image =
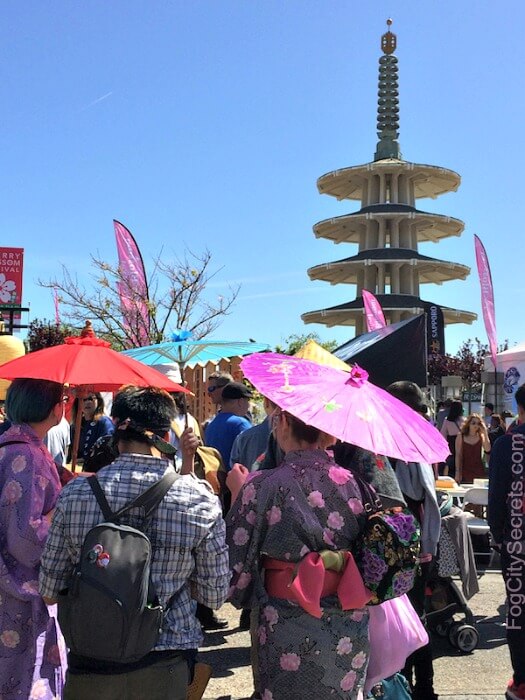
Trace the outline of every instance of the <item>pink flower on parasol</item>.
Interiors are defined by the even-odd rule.
[[[340,439],[375,453],[407,461],[432,463],[445,460],[449,453],[447,442],[435,428],[420,415],[385,391],[368,381],[368,373],[357,366],[353,367],[350,373],[307,360],[274,353],[257,353],[242,360],[241,370],[257,389],[280,407],[308,424]]]

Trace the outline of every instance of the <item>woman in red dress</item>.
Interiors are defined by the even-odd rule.
[[[456,465],[455,478],[458,483],[473,483],[473,480],[479,478],[486,478],[487,474],[485,469],[483,457],[489,454],[491,447],[486,426],[481,416],[476,413],[472,413],[467,418],[459,433],[456,438]]]

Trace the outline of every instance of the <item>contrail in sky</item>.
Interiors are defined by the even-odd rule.
[[[82,112],[94,106],[112,96],[113,92],[111,91],[98,98],[79,110],[81,112]]]

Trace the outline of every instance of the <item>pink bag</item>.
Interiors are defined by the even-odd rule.
[[[400,671],[404,666],[407,658],[416,650],[428,644],[429,638],[425,629],[406,594],[399,597],[388,600],[378,605],[368,607],[369,613],[369,628],[370,654],[365,687],[365,695],[378,682]]]

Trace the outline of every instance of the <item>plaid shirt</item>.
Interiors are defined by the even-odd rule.
[[[164,620],[163,629],[154,650],[190,649],[197,648],[203,640],[201,628],[195,616],[196,601],[212,608],[219,608],[227,597],[230,578],[227,546],[225,542],[225,526],[217,497],[211,493],[208,486],[190,474],[177,479],[155,512],[146,533],[152,543],[153,557],[151,575],[158,597],[164,606],[173,595],[173,600]],[[62,491],[58,501],[41,562],[40,589],[42,596],[57,600],[58,592],[68,587],[75,566],[78,562],[82,543],[88,531],[104,519],[86,478],[79,476],[68,484]],[[133,454],[123,454],[97,474],[113,512],[124,506],[162,477],[167,465],[166,461],[152,456]],[[122,524],[140,527],[140,518],[132,512],[122,520]]]

